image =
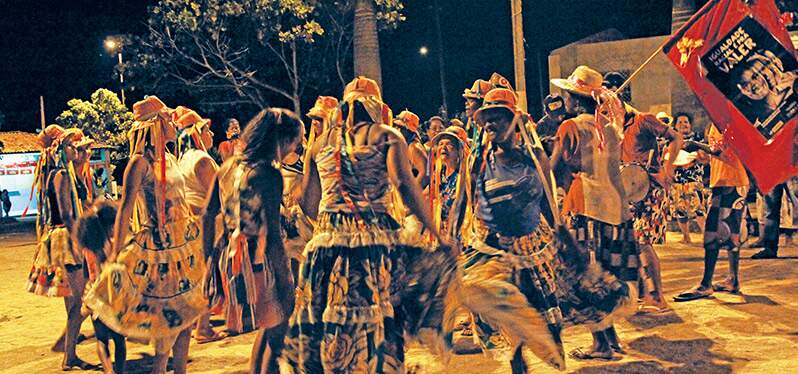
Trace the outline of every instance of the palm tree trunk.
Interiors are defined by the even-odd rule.
[[[375,80],[381,87],[381,69],[376,17],[373,0],[356,0],[354,15],[354,72],[356,76],[364,76]]]

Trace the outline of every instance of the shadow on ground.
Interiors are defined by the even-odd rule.
[[[736,359],[709,351],[715,343],[708,339],[704,338],[688,340],[667,340],[655,335],[649,337],[642,337],[631,342],[629,348],[662,361],[660,362],[651,360],[614,364],[596,365],[576,370],[574,373],[585,374],[614,373],[732,373],[731,363]]]
[[[638,329],[645,330],[651,329],[671,324],[680,324],[685,323],[683,319],[673,311],[656,314],[644,314],[634,315],[627,320]]]

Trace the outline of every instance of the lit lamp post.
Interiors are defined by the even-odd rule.
[[[118,58],[118,63],[120,68],[119,75],[120,86],[121,96],[121,101],[124,106],[125,104],[124,77],[124,68],[122,54],[122,47],[123,45],[120,39],[110,36],[105,39],[104,44],[106,49],[109,54],[117,54]]]

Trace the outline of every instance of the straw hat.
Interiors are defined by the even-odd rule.
[[[501,109],[510,111],[513,115],[519,112],[517,105],[517,98],[513,90],[505,88],[496,88],[492,90],[485,96],[483,105],[474,113],[474,118],[478,123],[482,123],[482,115],[486,110]]]
[[[468,134],[463,128],[455,126],[449,126],[443,131],[439,133],[433,137],[431,143],[435,144],[444,138],[448,138],[454,141],[461,147],[467,146],[468,142]]]
[[[566,79],[556,78],[551,80],[551,83],[560,88],[577,95],[592,97],[593,92],[597,91],[602,89],[603,77],[599,72],[586,66],[582,65],[577,67],[571,75]]]
[[[42,132],[37,135],[37,143],[43,148],[49,148],[55,141],[60,139],[65,131],[64,128],[56,124],[51,124],[46,127]]]
[[[85,148],[89,146],[95,142],[87,136],[85,136],[82,130],[77,128],[69,128],[65,129],[61,136],[60,144],[69,144],[76,148]]]
[[[661,111],[656,114],[656,118],[665,124],[672,124],[672,117],[664,111]]]
[[[494,72],[490,77],[489,82],[492,87],[490,88],[506,88],[512,90],[514,89],[508,79],[498,73]]]
[[[346,85],[343,96],[343,101],[350,101],[358,97],[367,96],[375,96],[378,100],[382,101],[381,92],[379,86],[376,81],[362,76],[358,76]]]
[[[142,122],[152,119],[168,107],[156,96],[149,96],[144,99],[134,104],[133,109],[134,120]]]
[[[466,88],[462,96],[465,98],[478,100],[482,99],[487,92],[492,88],[490,82],[480,79],[478,79],[473,83],[471,88]]]
[[[192,110],[188,109],[188,111],[183,114],[178,118],[174,122],[178,129],[185,129],[195,125],[199,125],[201,127],[207,125],[210,121],[209,119],[205,119],[201,117],[198,113]]]
[[[404,110],[397,115],[396,118],[401,124],[409,130],[415,132],[419,129],[420,120],[418,116],[408,110]]]
[[[313,118],[326,118],[338,104],[338,100],[334,97],[330,96],[318,96],[314,106],[307,112],[307,116]]]

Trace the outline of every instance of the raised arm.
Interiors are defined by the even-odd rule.
[[[315,156],[318,152],[323,142],[321,137],[327,135],[329,130],[325,130],[311,145],[305,155],[303,170],[303,176],[301,186],[301,197],[299,200],[300,207],[305,215],[314,220],[317,218],[318,214],[319,203],[321,198],[321,188],[320,179],[315,161]]]
[[[388,144],[387,157],[387,164],[388,174],[390,181],[399,191],[405,205],[409,208],[411,213],[417,216],[423,225],[443,244],[443,241],[435,227],[431,214],[427,206],[423,202],[425,201],[421,188],[414,178],[408,161],[408,146],[404,139],[398,131],[392,128],[385,126],[381,126]]]

